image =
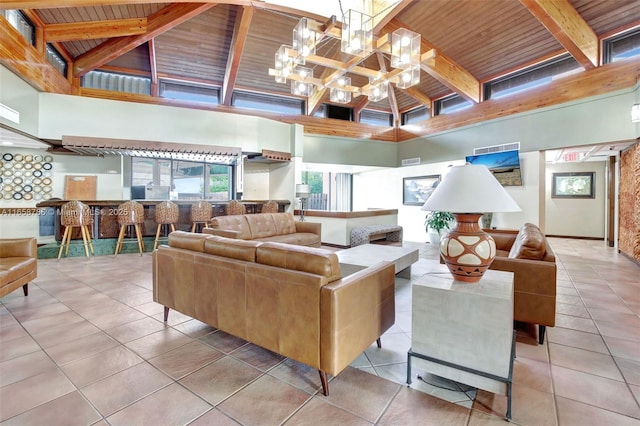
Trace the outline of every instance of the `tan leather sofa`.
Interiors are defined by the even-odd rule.
[[[0,239],[0,298],[22,286],[24,295],[28,297],[28,283],[37,277],[37,243],[36,238],[18,238],[14,239]]]
[[[204,229],[203,233],[211,234],[236,239],[277,242],[314,247],[321,247],[321,224],[317,223],[296,221],[291,213],[263,213],[259,214],[234,215],[214,217],[211,221],[211,226]]]
[[[514,320],[538,325],[538,340],[541,345],[544,341],[545,326],[555,326],[556,296],[556,276],[557,270],[555,256],[545,236],[536,225],[527,223],[519,230],[502,230],[484,229],[495,239],[497,254],[489,269],[514,272]]]
[[[169,309],[173,309],[228,333],[319,370],[324,394],[328,395],[327,374],[336,376],[376,340],[380,346],[380,337],[395,321],[394,264],[389,262],[382,262],[342,278],[337,255],[329,250],[269,242],[245,241],[209,235],[176,231],[169,235],[169,245],[160,246],[153,254],[153,300],[165,306],[165,322],[168,317]]]

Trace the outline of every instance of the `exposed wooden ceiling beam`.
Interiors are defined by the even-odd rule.
[[[148,43],[149,57],[150,66],[151,82],[151,96],[159,96],[158,78],[157,69],[157,65],[155,44],[155,40],[151,39]]]
[[[134,18],[128,19],[97,21],[56,24],[49,24],[44,27],[45,38],[47,42],[58,41],[66,41],[96,39],[108,38],[144,34],[147,30],[147,18]]]
[[[153,4],[158,3],[158,0],[101,0],[97,1],[93,0],[65,0],[53,2],[49,0],[0,0],[0,7],[3,9],[24,9],[28,8],[35,9],[60,8],[90,7],[97,6],[120,5]],[[207,3],[212,5],[221,4],[233,4],[238,5],[249,6],[255,1],[249,0],[199,0],[198,3]],[[193,3],[193,0],[172,0],[171,3]],[[257,2],[262,3],[262,1]]]
[[[215,4],[211,4],[192,3],[190,4],[172,4],[162,9],[151,15],[148,19],[148,30],[145,34],[115,38],[107,41],[79,56],[74,63],[73,72],[74,77],[79,77],[105,64],[157,36],[203,12],[215,6]]]
[[[404,89],[399,89],[401,90],[411,97],[427,107],[427,108],[431,108],[431,102],[432,102],[431,98],[426,95],[414,86]]]
[[[222,103],[225,105],[231,105],[232,95],[236,80],[241,58],[249,31],[250,25],[255,9],[251,7],[246,6],[239,10],[239,16],[237,16],[232,40],[226,66],[222,89]]]
[[[422,70],[426,72],[441,83],[460,95],[465,98],[475,103],[480,102],[480,95],[481,87],[479,81],[469,72],[441,51],[435,46],[425,39],[421,37],[421,53],[434,49],[436,53],[432,59],[422,62],[421,65]],[[397,19],[392,19],[382,31],[391,33],[397,29],[402,28],[409,28]]]
[[[599,51],[598,50],[599,45],[597,35],[572,5],[568,0],[519,0],[552,34],[585,69],[590,69],[598,66]]]
[[[388,99],[389,103],[393,116],[393,127],[399,127],[401,121],[401,117],[397,101],[395,94],[394,87],[389,83],[388,92]],[[378,62],[381,71],[385,73],[387,72],[386,62],[382,53],[376,51],[376,55]]]
[[[384,27],[393,19],[397,17],[401,12],[417,0],[400,0],[392,9],[389,13],[385,14],[383,18],[375,23],[373,30],[374,36],[379,34]]]

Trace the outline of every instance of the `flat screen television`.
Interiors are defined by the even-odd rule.
[[[467,156],[465,161],[471,164],[481,164],[487,166],[492,173],[503,186],[522,186],[522,181],[519,154],[519,150],[513,150],[477,155]]]

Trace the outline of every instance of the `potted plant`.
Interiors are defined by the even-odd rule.
[[[454,216],[450,212],[435,211],[431,211],[427,213],[425,220],[425,224],[426,230],[429,236],[430,243],[435,244],[439,243],[441,236],[442,230],[449,229],[451,224],[454,220]]]

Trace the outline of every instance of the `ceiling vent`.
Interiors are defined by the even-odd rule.
[[[508,144],[488,146],[486,147],[474,148],[473,154],[478,155],[499,152],[505,151],[520,150],[520,142],[513,142]]]
[[[421,160],[420,157],[415,158],[405,159],[401,160],[401,165],[404,166],[408,166],[419,165],[421,164]]]

